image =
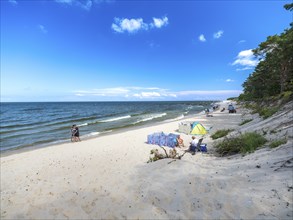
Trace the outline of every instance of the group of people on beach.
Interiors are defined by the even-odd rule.
[[[73,126],[72,124],[71,131],[71,141],[74,142],[81,141],[79,137],[79,128],[74,124]]]
[[[196,136],[192,136],[192,141],[190,143],[189,150],[194,149],[197,147],[198,141],[195,137]],[[177,147],[185,147],[183,141],[183,140],[180,135],[177,137]]]

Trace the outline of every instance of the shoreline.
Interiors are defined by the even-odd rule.
[[[72,124],[77,124],[81,129],[82,140],[100,136],[111,131],[124,131],[132,127],[134,128],[166,121],[184,117],[189,117],[201,111],[207,107],[211,107],[212,101],[196,101],[164,102],[159,101],[157,102],[148,102],[150,105],[139,102],[130,102],[133,104],[126,104],[122,101],[120,105],[115,102],[110,102],[109,106],[101,106],[105,102],[97,103],[95,102],[80,106],[75,102],[71,103],[79,110],[76,112],[69,106],[62,103],[56,104],[55,102],[51,105],[45,107],[43,103],[27,103],[30,105],[17,105],[16,113],[20,114],[20,119],[24,121],[20,123],[9,122],[9,113],[5,114],[12,107],[9,105],[3,107],[3,124],[1,132],[2,141],[0,152],[11,151],[18,149],[27,148],[33,149],[43,147],[68,143],[68,136],[70,139],[70,128]],[[25,113],[31,114],[35,110],[35,119],[27,120],[31,117]],[[64,114],[59,114],[60,109],[67,109]],[[110,110],[111,105],[116,110]],[[133,112],[125,111],[129,108]],[[106,113],[108,108],[110,113]],[[16,127],[17,124],[21,127]]]
[[[263,148],[254,153],[245,156],[239,155],[224,158],[216,157],[212,153],[213,141],[209,135],[219,129],[234,128],[239,131],[244,112],[240,108],[237,114],[222,113],[219,108],[210,118],[203,115],[198,115],[191,118],[134,129],[74,143],[67,143],[11,155],[0,158],[1,164],[1,219],[142,219],[273,219],[292,219],[292,213],[292,177],[290,168],[282,167],[279,161],[286,161],[293,153],[291,145],[292,141],[283,146],[273,149]],[[147,163],[150,155],[150,150],[155,148],[160,149],[157,145],[146,144],[148,134],[159,131],[177,133],[178,122],[192,119],[205,125],[210,124],[212,128],[211,132],[203,138],[207,144],[208,154],[198,153],[194,155],[188,153],[180,160],[164,159],[151,163]],[[192,135],[180,134],[187,146]],[[180,154],[187,148],[176,148]],[[248,123],[242,130],[254,125]]]
[[[173,118],[175,119],[168,119],[164,121],[160,121],[147,124],[134,126],[130,126],[125,128],[121,128],[115,129],[111,131],[104,131],[99,134],[91,136],[88,134],[84,135],[80,137],[82,141],[85,141],[98,138],[109,135],[113,135],[125,132],[130,131],[136,130],[142,128],[146,128],[158,125],[160,125],[172,122],[186,120],[203,115],[204,117],[204,111],[201,111],[197,113],[180,119]],[[29,146],[14,148],[4,150],[0,151],[0,158],[2,157],[6,157],[11,155],[35,150],[44,148],[57,146],[65,144],[69,144],[72,143],[68,137],[68,140],[62,140],[58,142],[60,143],[54,143],[54,142],[38,145]]]

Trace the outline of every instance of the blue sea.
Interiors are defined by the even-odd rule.
[[[28,147],[40,147],[53,144],[68,142],[70,141],[71,134],[70,130],[72,125],[76,124],[79,128],[82,140],[92,137],[117,131],[128,128],[134,128],[139,126],[152,125],[159,122],[181,119],[198,113],[211,106],[212,101],[181,101],[179,102],[41,102],[35,103],[1,103],[0,117],[1,121],[0,130],[0,137],[1,141],[0,150],[3,151]]]

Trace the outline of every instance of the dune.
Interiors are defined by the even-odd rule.
[[[207,127],[212,127],[209,135],[204,136],[204,143],[207,143],[208,153],[185,154],[181,160],[165,159],[147,164],[151,149],[157,148],[161,150],[158,146],[146,144],[147,135],[154,132],[161,131],[168,133],[177,133],[178,123],[185,119],[168,122],[107,135],[75,143],[69,143],[42,148],[29,151],[24,151],[1,155],[1,219],[293,219],[293,179],[292,170],[293,158],[292,135],[292,109],[286,105],[284,109],[273,116],[265,120],[238,106],[236,115],[218,110],[212,113],[214,117],[207,117],[202,113],[188,119],[200,122]],[[257,132],[264,131],[270,140],[283,137],[287,137],[287,143],[275,148],[264,147],[251,154],[225,157],[217,157],[214,153],[213,146],[215,142],[209,136],[217,130],[227,128],[236,130],[229,135],[248,131]],[[191,140],[191,135],[181,134],[186,146]],[[247,117],[254,120],[242,126],[238,125]],[[228,103],[222,101],[219,108],[226,107]],[[183,153],[184,149],[178,149],[179,153]]]

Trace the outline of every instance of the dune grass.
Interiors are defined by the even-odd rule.
[[[240,126],[245,124],[253,120],[254,119],[247,119],[243,121],[239,124]]]
[[[279,139],[281,140],[276,140],[272,142],[271,142],[269,146],[271,147],[269,148],[275,148],[283,144],[286,144],[287,142],[287,140],[285,139]]]
[[[257,148],[261,147],[267,141],[262,135],[255,133],[246,133],[240,135],[236,137],[226,138],[222,141],[218,143],[216,143],[215,148],[217,153],[221,156],[226,156],[241,153],[243,154],[248,153],[254,152]]]
[[[216,131],[212,136],[211,134],[211,138],[214,140],[225,136],[230,132],[234,130],[232,129],[222,129],[224,130],[220,130]]]

